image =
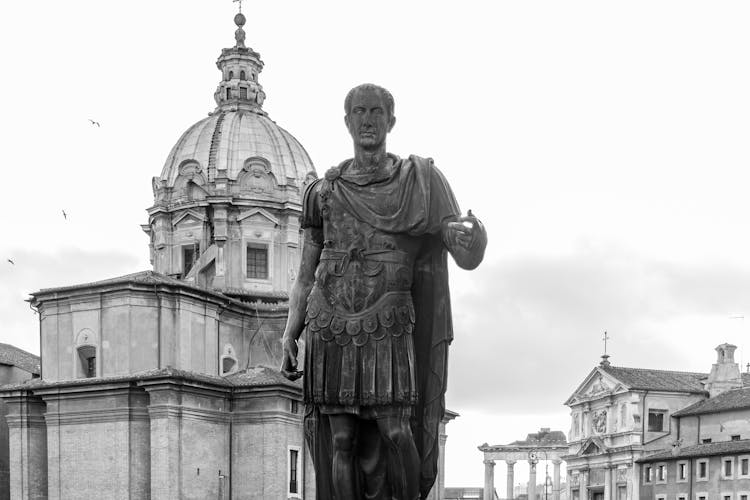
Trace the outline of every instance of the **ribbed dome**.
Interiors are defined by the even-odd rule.
[[[300,143],[289,133],[264,114],[246,110],[233,111],[218,111],[190,127],[174,146],[166,161],[160,177],[167,187],[173,187],[181,166],[189,162],[195,162],[210,183],[214,181],[218,173],[223,174],[230,180],[236,180],[251,159],[264,159],[279,186],[287,185],[292,178],[297,186],[302,186],[306,176],[314,168],[309,156]]]

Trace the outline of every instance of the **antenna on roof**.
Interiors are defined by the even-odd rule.
[[[612,338],[608,336],[608,334],[606,330],[602,339],[604,343],[604,354],[601,356],[602,360],[600,363],[601,366],[609,366],[610,364],[609,360],[607,359],[610,357],[607,353],[607,342]]]

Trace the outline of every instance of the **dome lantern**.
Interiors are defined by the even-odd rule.
[[[234,21],[238,28],[235,32],[235,47],[223,49],[221,54],[216,63],[222,74],[222,79],[218,86],[214,96],[217,106],[215,112],[242,109],[263,114],[262,105],[265,99],[265,93],[262,87],[258,82],[258,76],[264,65],[259,54],[252,49],[245,46],[245,32],[243,28],[246,22],[246,17],[240,12],[235,16]]]

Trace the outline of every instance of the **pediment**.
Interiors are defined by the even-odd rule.
[[[187,210],[176,217],[173,221],[173,226],[182,225],[191,225],[202,224],[206,219],[204,214],[194,210]]]
[[[608,452],[606,448],[601,440],[597,438],[589,438],[582,444],[579,451],[577,455],[579,456],[590,455],[596,455]]]
[[[237,217],[237,221],[241,222],[249,219],[249,222],[253,224],[270,225],[278,225],[280,220],[267,211],[259,208],[249,210],[244,211]]]
[[[570,406],[581,402],[594,400],[620,393],[628,391],[628,388],[618,380],[611,375],[599,369],[594,369],[568,400],[565,404]]]

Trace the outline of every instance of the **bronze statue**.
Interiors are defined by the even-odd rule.
[[[483,258],[487,240],[483,225],[470,213],[462,217],[450,187],[430,160],[412,156],[405,160],[386,152],[386,136],[395,124],[393,96],[385,89],[366,83],[351,90],[345,100],[345,123],[354,141],[354,157],[327,171],[323,179],[313,181],[304,192],[302,224],[304,232],[301,267],[291,294],[289,315],[283,339],[284,359],[281,369],[285,376],[293,380],[303,375],[297,368],[297,340],[306,329],[304,372],[305,429],[315,468],[317,497],[322,500],[379,499],[417,500],[428,496],[437,475],[438,427],[444,413],[448,345],[452,338],[446,255],[449,251],[460,268],[475,269]]]

